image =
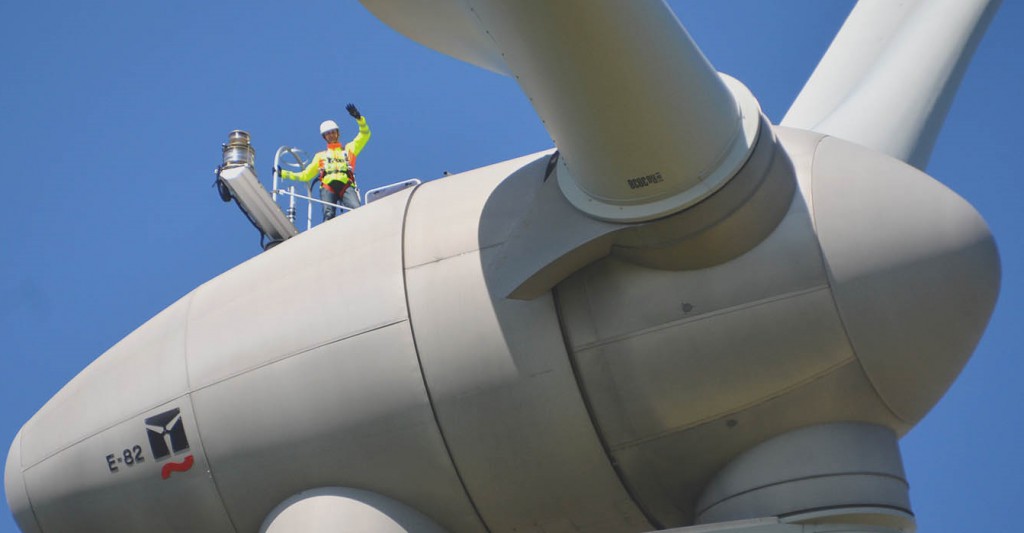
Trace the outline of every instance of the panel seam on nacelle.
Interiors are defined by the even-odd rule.
[[[793,298],[796,298],[817,292],[831,289],[827,283],[785,293],[778,294],[750,302],[723,308],[699,315],[671,321],[640,330],[622,334],[583,344],[577,347],[575,351],[580,352],[630,339],[647,335],[659,331],[714,318],[719,316]]]
[[[428,266],[437,264],[450,259],[453,259],[473,254],[480,254],[487,250],[497,248],[503,245],[505,241],[496,243],[474,249],[464,251],[422,262],[409,266],[403,266],[403,270],[412,270]],[[403,240],[404,238],[404,224],[403,226]],[[403,262],[404,260],[404,246],[403,248]]]
[[[686,431],[715,421],[720,418],[745,411],[776,399],[807,385],[824,378],[835,372],[855,363],[856,355],[851,356],[839,361],[823,370],[767,396],[761,397],[733,408],[706,416],[690,423],[643,438],[623,442],[613,447],[612,451],[618,452],[661,439],[667,436]]]
[[[159,407],[172,403],[189,395],[189,391],[163,401],[147,406],[136,412],[130,415],[104,426],[97,430],[53,451],[47,455],[27,466],[23,466],[23,473],[70,449],[117,426],[129,421]]]
[[[815,167],[818,152],[824,142],[833,136],[826,135],[820,138],[811,157],[810,184],[811,206],[810,210],[812,225],[815,236],[815,244],[819,254],[825,274],[830,300],[834,308],[845,338],[853,354],[853,357],[863,373],[868,384],[874,392],[876,396],[889,412],[898,420],[905,423],[912,424],[913,422],[905,419],[898,413],[894,409],[872,380],[871,375],[864,366],[859,357],[856,344],[847,327],[847,321],[837,300],[834,287],[834,276],[822,244],[817,224],[817,215],[814,205],[814,191],[816,182]]]
[[[407,273],[411,268],[406,268],[406,230],[408,226],[408,216],[415,194],[422,185],[418,185],[411,190],[406,203],[402,218],[400,243],[401,248],[402,287],[405,303],[407,320],[416,360],[426,396],[437,431],[456,477],[468,502],[484,530],[489,533],[490,529],[483,517],[467,486],[462,474],[455,460],[447,438],[442,427],[426,375],[417,340],[415,326],[411,316],[411,311]],[[450,258],[439,258],[438,260],[424,264],[431,264],[440,262]]]
[[[237,533],[239,529],[230,512],[213,469],[213,465],[209,458],[202,434],[200,418],[194,402],[192,385],[188,359],[189,334],[192,305],[195,299],[195,291],[191,291],[185,312],[182,356],[184,360],[187,393],[185,395],[190,405],[204,461],[207,466],[210,479],[225,516],[233,529]]]
[[[203,451],[203,458],[206,462],[207,472],[210,476],[210,481],[213,485],[213,489],[220,501],[220,506],[223,511],[228,523],[234,531],[239,532],[239,526],[233,522],[222,492],[213,471],[213,465],[206,451],[206,446],[203,442],[203,430],[198,412],[196,408],[196,403],[193,399],[193,386],[191,386],[191,373],[188,369],[188,327],[191,323],[191,307],[196,300],[196,293],[201,286],[197,290],[187,294],[188,301],[185,308],[184,328],[181,341],[181,355],[184,359],[185,371],[185,393],[196,424],[196,433]]]
[[[220,502],[224,514],[234,531],[237,533],[239,529],[232,516],[225,501],[219,484],[216,476],[213,470],[213,465],[208,456],[206,447],[203,443],[202,431],[200,427],[200,418],[197,413],[195,404],[193,400],[193,396],[191,392],[185,395],[192,409],[192,414],[196,427],[197,436],[201,446],[203,458],[207,466],[209,476],[215,492]]]
[[[40,523],[39,517],[36,512],[28,486],[28,482],[27,478],[24,474],[27,469],[23,465],[21,460],[24,456],[23,453],[23,439],[18,438],[19,456],[19,464],[18,466],[21,471],[21,481],[22,485],[28,505],[35,523],[36,528],[42,531],[42,527]]]
[[[187,345],[188,311],[191,307],[195,294],[203,285],[184,295],[179,301],[188,300],[183,323],[185,334],[183,344],[183,353],[186,375],[184,392],[165,400],[147,406],[120,419],[114,421],[93,432],[84,435],[55,450],[27,466],[23,465],[23,472],[40,464],[72,447],[77,445],[110,429],[163,405],[180,399],[189,394],[191,387],[188,371],[188,364],[186,351]],[[33,421],[30,419],[26,426]]]
[[[306,347],[296,351],[223,376],[201,386],[194,388],[190,393],[198,392],[248,373],[280,362],[295,357],[305,354],[330,345],[400,324],[408,321],[408,318],[399,318],[384,322],[364,328],[351,334]]]
[[[583,384],[571,344],[567,334],[567,327],[562,316],[561,305],[557,286],[550,290],[553,301],[553,305],[559,328],[572,374],[585,409],[596,437],[612,469],[622,486],[623,490],[650,525],[657,529],[665,529],[665,525],[655,519],[654,514],[644,506],[628,482],[624,472],[620,468],[612,453],[612,449],[600,428],[590,399]]]
[[[183,359],[185,375],[186,392],[192,391],[192,386],[191,373],[189,367],[188,349],[189,343],[189,333],[190,327],[191,309],[195,299],[195,295],[202,286],[185,295],[188,299],[184,313],[182,341],[182,351],[181,355]]]
[[[720,499],[701,509],[697,509],[697,514],[703,514],[717,506],[729,501],[748,494],[773,487],[810,480],[832,478],[840,478],[850,476],[868,476],[888,478],[898,482],[909,489],[909,484],[904,478],[888,473],[856,470],[856,471],[802,476],[790,479],[779,481],[766,483],[735,493]],[[885,506],[892,508],[899,509],[908,512],[912,510],[890,506]],[[801,514],[806,511],[800,510]]]

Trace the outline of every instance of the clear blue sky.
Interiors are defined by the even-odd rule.
[[[4,234],[0,251],[0,459],[20,426],[57,390],[115,342],[194,287],[258,253],[257,235],[234,207],[220,202],[210,184],[228,131],[239,128],[252,132],[260,175],[267,181],[274,149],[283,144],[319,148],[317,126],[325,117],[340,120],[344,136],[354,133],[343,104],[354,101],[372,122],[374,137],[359,161],[362,189],[411,177],[431,179],[551,147],[551,140],[514,82],[420,47],[379,23],[354,0],[298,0],[280,3],[221,0],[45,2],[6,1],[0,9],[0,73],[0,144],[7,160],[0,214]],[[921,532],[1019,531],[1019,505],[1024,496],[1023,359],[1020,355],[1024,317],[1021,154],[1024,4],[1007,0],[982,43],[936,147],[929,172],[966,198],[985,216],[999,243],[1003,267],[1003,288],[995,315],[972,361],[940,404],[901,443]],[[673,0],[671,5],[716,67],[748,84],[773,122],[780,120],[851,8],[853,0]],[[0,498],[0,532],[16,531],[4,498]]]

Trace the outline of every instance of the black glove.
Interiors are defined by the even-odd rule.
[[[346,105],[346,109],[351,116],[358,121],[362,116],[354,104],[350,103]]]

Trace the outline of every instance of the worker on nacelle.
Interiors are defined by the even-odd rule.
[[[360,206],[358,194],[353,188],[355,184],[354,169],[356,158],[369,140],[371,133],[366,121],[354,104],[349,103],[345,109],[359,124],[359,131],[355,138],[344,146],[339,143],[340,133],[338,124],[332,120],[327,120],[320,124],[320,133],[327,143],[327,149],[317,153],[308,166],[301,172],[294,172],[278,168],[278,173],[282,178],[303,181],[309,181],[317,177],[321,178],[321,199],[331,205],[324,205],[323,218],[325,222],[333,218],[336,212],[335,204],[340,200],[343,207],[354,209]]]

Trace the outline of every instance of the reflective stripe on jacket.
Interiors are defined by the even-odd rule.
[[[323,168],[325,175],[322,179],[325,184],[336,181],[340,181],[346,184],[350,182],[348,171],[350,167],[354,168],[356,157],[365,146],[371,135],[365,117],[361,117],[358,121],[359,131],[356,137],[350,142],[343,146],[339,143],[329,145],[328,149],[317,153],[307,167],[302,172],[294,172],[286,170],[281,170],[281,178],[303,181],[309,181],[317,177]]]

